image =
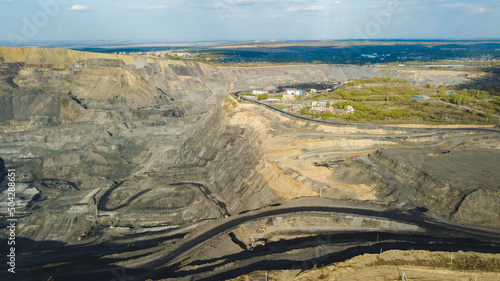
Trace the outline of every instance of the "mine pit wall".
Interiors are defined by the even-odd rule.
[[[460,223],[496,229],[500,229],[500,193],[480,188],[469,193],[465,193],[438,179],[418,166],[410,166],[385,154],[384,151],[380,150],[369,155],[370,161],[383,171],[388,173],[400,182],[398,193],[404,197],[405,191],[411,194],[412,198],[419,207],[425,207],[437,214],[446,218]],[[404,198],[399,198],[399,200],[404,200]]]
[[[0,122],[9,120],[26,121],[30,120],[34,118],[43,119],[42,117],[51,118],[59,118],[61,113],[60,108],[60,97],[57,95],[51,95],[40,93],[33,92],[10,96],[6,96],[0,97]]]
[[[402,162],[386,156],[383,151],[380,150],[369,155],[369,159],[382,170],[391,174],[401,182],[401,188],[409,192],[420,206],[417,207],[425,207],[433,211],[442,216],[449,218],[456,212],[459,205],[466,195],[462,192],[434,177],[425,171],[414,166],[409,166]]]
[[[458,208],[457,212],[453,215],[453,219],[457,221],[469,224],[493,228],[500,229],[500,193],[496,193],[489,191],[480,189],[480,190],[475,191],[465,197]]]
[[[206,169],[207,177],[200,179],[215,196],[226,204],[229,212],[233,214],[243,211],[260,208],[272,204],[285,202],[298,197],[311,196],[318,196],[319,189],[325,184],[303,179],[304,177],[266,158],[268,147],[262,143],[273,140],[267,135],[270,128],[265,125],[266,119],[245,111],[238,112],[239,106],[233,98],[228,97],[219,106],[212,110],[208,116],[200,123],[196,125],[192,132],[180,143],[183,143],[179,156],[176,161],[175,168],[187,170],[200,169]],[[393,142],[375,142],[357,139],[336,141],[325,144],[320,142],[319,146],[371,147],[375,145],[388,144]],[[314,148],[316,143],[302,142],[300,148]],[[375,133],[382,133],[377,129],[363,129],[362,132]],[[347,128],[338,128],[331,127],[327,129],[343,131]],[[301,121],[294,126],[304,126],[309,125]],[[264,109],[265,113],[276,114],[270,110]],[[401,128],[396,130],[401,133]]]
[[[252,68],[224,67],[218,68],[221,73],[226,77],[232,91],[240,91],[252,89],[276,90],[278,86],[292,85],[294,84],[316,82],[341,81],[347,81],[350,79],[366,79],[374,77],[384,77],[389,76],[393,78],[406,78],[410,83],[423,85],[429,83],[435,86],[440,85],[455,85],[465,83],[469,81],[467,77],[444,71],[432,73],[419,73],[415,71],[400,69],[377,68],[361,66],[341,65],[292,65],[288,66],[256,67]]]
[[[265,87],[271,87],[315,81],[344,81],[351,78],[368,78],[373,76],[414,77],[399,71],[353,66],[319,65],[307,65],[249,68],[215,68],[209,65],[185,61],[174,61],[158,58],[89,53],[57,49],[12,48],[0,47],[0,122],[8,126],[10,121],[35,121],[32,129],[43,129],[35,132],[45,135],[44,140],[37,139],[34,133],[27,131],[5,135],[12,139],[6,148],[4,143],[0,149],[11,151],[4,161],[20,163],[20,155],[29,160],[37,176],[66,177],[73,169],[81,172],[71,177],[76,181],[87,181],[90,176],[82,171],[93,171],[92,176],[112,176],[113,181],[128,177],[131,171],[120,167],[127,166],[125,160],[131,161],[140,151],[131,155],[127,152],[134,142],[134,151],[157,145],[174,151],[174,147],[181,147],[182,155],[178,158],[177,165],[207,171],[208,177],[199,179],[205,181],[209,190],[227,204],[228,210],[232,213],[261,207],[269,204],[282,202],[284,197],[269,187],[270,183],[290,187],[289,180],[283,183],[282,171],[273,164],[263,160],[260,133],[248,126],[229,125],[229,114],[220,103],[229,92]],[[155,138],[153,142],[142,140],[132,130],[139,131],[146,137],[150,131],[158,132],[158,128],[149,128],[146,111],[158,106],[166,113],[172,108],[186,116],[199,115],[200,120],[206,118],[202,123],[185,117],[186,122],[165,124],[163,130],[171,124],[168,134],[172,135],[180,131],[191,131],[185,142]],[[80,157],[79,163],[61,163],[61,167],[49,166],[55,150],[71,151],[78,150],[77,154],[90,156]],[[137,158],[139,165],[147,166],[155,153],[163,155],[156,150]],[[90,108],[80,106],[71,100],[64,106],[70,91],[74,97]],[[101,140],[98,145],[103,152],[96,155],[89,150],[95,150],[91,144],[96,139]],[[64,125],[78,125],[78,130],[65,131],[70,126],[59,126],[62,119]],[[82,123],[91,124],[89,129],[81,130]],[[420,76],[424,79],[442,79],[439,77]],[[454,85],[462,80],[457,78],[449,83]],[[114,147],[121,146],[127,149],[115,151]],[[124,172],[111,175],[113,169]],[[25,146],[24,139],[29,140],[29,146]],[[103,127],[114,134],[109,136]],[[109,158],[109,162],[103,160],[103,155]],[[127,128],[118,128],[124,123]]]
[[[384,232],[401,232],[414,233],[423,232],[423,229],[415,225],[383,219],[331,213],[303,213],[299,215],[295,214],[284,215],[262,219],[258,219],[244,224],[234,231],[234,233],[238,239],[248,245],[259,239],[265,238],[270,242],[277,242],[295,239],[299,237],[305,237],[317,235],[320,233],[326,233],[330,234],[344,231],[371,232],[379,231]],[[256,229],[266,228],[266,232],[257,232]]]
[[[233,214],[248,210],[260,208],[275,203],[283,202],[269,187],[266,181],[256,168],[261,163],[263,154],[261,147],[262,139],[254,129],[249,127],[244,128],[229,124],[229,116],[223,106],[232,106],[229,102],[225,101],[210,113],[208,117],[194,129],[192,134],[184,141],[178,161],[177,166],[183,166],[187,168],[191,166],[206,167],[208,174],[207,187],[216,197],[227,205],[228,212]]]
[[[54,105],[59,106],[59,101],[49,104],[43,99],[52,98],[61,98],[71,92],[73,97],[89,108],[110,110],[125,109],[135,109],[179,104],[190,114],[205,113],[221,102],[229,90],[221,81],[225,81],[217,70],[209,65],[186,61],[174,61],[160,58],[80,52],[72,50],[0,47],[0,94],[1,102],[0,121],[18,119],[16,113],[22,112],[11,99],[26,99],[27,91],[36,95],[36,104],[48,106],[52,109]],[[46,113],[37,108],[38,112],[31,115],[42,115]],[[50,111],[49,116],[59,117],[58,113]],[[34,99],[30,95],[27,99]]]
[[[90,108],[110,110],[162,106],[180,104],[188,114],[198,114],[207,112],[221,102],[225,95],[230,92],[267,88],[274,89],[283,85],[312,82],[341,81],[357,78],[369,78],[375,76],[388,76],[408,79],[413,83],[429,83],[433,84],[437,81],[452,85],[466,82],[466,78],[445,72],[429,75],[404,70],[342,65],[302,65],[244,68],[230,67],[217,68],[204,64],[187,61],[174,61],[160,58],[80,52],[71,50],[57,49],[18,48],[0,47],[0,83],[2,103],[0,114],[0,122],[18,118],[22,108],[16,106],[15,100],[5,99],[6,97],[26,100],[34,108],[29,108],[33,114],[20,118],[30,118],[36,115],[45,115],[58,118],[63,115],[55,111],[59,100],[70,92],[77,99]],[[51,109],[46,113],[42,108],[34,107],[35,103]]]

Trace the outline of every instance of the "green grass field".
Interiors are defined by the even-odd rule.
[[[492,115],[500,115],[500,94],[494,90],[458,89],[457,87],[439,87],[411,85],[404,79],[395,79],[387,77],[377,77],[370,79],[358,79],[333,92],[326,92],[308,101],[344,101],[331,104],[336,109],[336,113],[310,114],[308,108],[301,110],[301,114],[326,120],[383,123],[425,123],[448,124],[498,124],[500,120]],[[352,116],[340,113],[349,105],[354,107],[355,111]],[[425,97],[421,100],[412,99],[414,96]],[[458,106],[465,106],[471,109],[463,109]],[[441,103],[439,101],[450,103],[449,105]]]

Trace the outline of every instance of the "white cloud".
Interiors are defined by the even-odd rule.
[[[318,5],[314,5],[312,6],[306,6],[302,7],[296,6],[290,7],[285,10],[287,12],[307,11],[315,11],[324,10],[326,9],[325,6]]]
[[[493,9],[489,9],[482,7],[478,7],[477,11],[480,13],[485,13],[493,11],[491,10]]]
[[[69,11],[83,11],[92,10],[92,9],[88,7],[90,6],[84,5],[76,4],[67,9]]]

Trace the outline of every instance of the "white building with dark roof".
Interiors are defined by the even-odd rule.
[[[287,92],[288,95],[302,96],[304,94],[303,90],[292,89],[288,89]]]

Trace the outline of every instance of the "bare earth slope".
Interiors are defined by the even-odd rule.
[[[203,64],[146,57],[87,53],[58,49],[33,49],[0,47],[0,179],[4,182],[5,168],[15,168],[17,173],[18,233],[19,241],[26,251],[66,245],[83,245],[135,238],[142,234],[179,228],[188,233],[201,222],[289,201],[299,197],[322,197],[350,202],[361,201],[376,201],[406,210],[421,207],[429,210],[429,216],[482,227],[499,228],[500,187],[498,183],[498,133],[483,131],[353,126],[331,126],[292,118],[255,104],[241,103],[227,95],[232,92],[253,89],[273,89],[286,84],[387,76],[407,78],[413,83],[456,84],[467,81],[465,76],[450,76],[449,72],[416,73],[408,71],[347,66],[310,65],[256,68],[216,68]],[[6,215],[7,193],[3,182],[0,197],[0,214]],[[78,241],[78,236],[85,232],[93,233],[88,239]],[[442,168],[460,162],[454,169]],[[4,228],[0,238],[8,237]]]
[[[405,275],[408,280],[447,280],[452,281],[461,280],[466,281],[471,280],[475,280],[477,273],[477,280],[498,280],[500,277],[500,272],[488,272],[488,268],[490,268],[498,265],[500,259],[499,255],[470,253],[464,252],[455,253],[455,266],[450,261],[451,253],[441,252],[417,251],[397,251],[393,250],[383,254],[383,259],[379,260],[379,255],[366,254],[341,263],[312,270],[303,271],[299,270],[263,272],[256,272],[233,280],[243,281],[260,280],[267,275],[270,280],[358,280],[401,280]],[[467,259],[474,259],[477,264],[467,264]],[[480,268],[473,268],[478,265]],[[483,266],[486,270],[482,269]]]
[[[171,178],[167,183],[194,182],[206,185],[215,198],[227,207],[229,212],[239,212],[302,196],[313,196],[323,192],[332,198],[398,201],[394,188],[373,176],[360,183],[361,178],[340,183],[328,168],[313,166],[317,158],[333,158],[361,152],[367,153],[386,146],[400,146],[394,139],[364,137],[362,133],[382,135],[392,133],[387,131],[362,132],[354,128],[316,128],[304,123],[292,124],[288,119],[258,108],[245,109],[250,105],[234,107],[235,100],[217,106],[230,91],[258,88],[271,88],[286,84],[303,82],[341,80],[379,76],[405,77],[416,83],[444,81],[451,84],[463,82],[464,77],[450,77],[448,73],[426,75],[394,70],[384,70],[352,66],[311,65],[255,68],[216,68],[198,63],[143,57],[90,53],[59,49],[0,48],[1,71],[0,120],[3,125],[1,156],[8,167],[17,167],[28,190],[37,190],[37,197],[42,198],[67,181],[75,186],[66,191],[75,194],[76,198],[93,190],[100,190],[97,197],[108,188],[124,180],[139,187],[138,191],[164,183],[160,180],[150,179],[144,184],[137,178],[152,170],[161,171],[161,176]],[[465,206],[470,205],[470,199],[479,197],[475,195],[464,200]],[[452,215],[453,207],[442,215]],[[405,134],[405,130],[396,130],[396,134]],[[463,217],[460,211],[455,217]]]

